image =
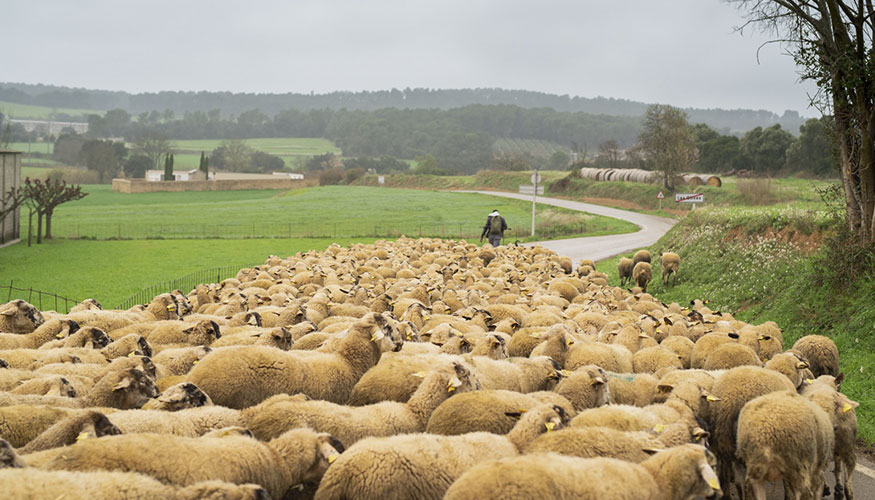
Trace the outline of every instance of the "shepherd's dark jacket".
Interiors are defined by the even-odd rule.
[[[490,223],[493,216],[488,216],[482,232],[480,237],[481,239],[489,234],[490,228]],[[508,227],[504,218],[499,215],[501,222],[501,232],[500,234],[503,238],[503,233]]]

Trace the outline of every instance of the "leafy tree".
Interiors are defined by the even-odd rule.
[[[99,182],[103,183],[107,175],[110,179],[116,175],[124,159],[127,155],[127,150],[123,143],[116,143],[112,141],[104,140],[89,140],[83,144],[80,153],[80,163],[84,164],[88,169],[98,172]]]
[[[232,171],[243,172],[250,171],[250,163],[252,151],[247,144],[242,140],[236,139],[222,140],[219,146],[211,155],[222,163],[214,162],[216,166]]]
[[[172,153],[170,153],[165,156],[163,181],[175,181],[174,170],[174,158]]]
[[[646,112],[642,131],[639,138],[646,161],[652,170],[660,171],[663,176],[663,182],[666,189],[674,191],[674,177],[688,169],[696,162],[698,153],[695,143],[695,138],[687,122],[686,114],[682,111],[670,106],[657,104],[649,106]]]
[[[329,152],[330,153],[324,153],[320,155],[316,155],[308,159],[304,167],[307,172],[312,172],[329,168],[335,167],[337,162],[334,154]]]
[[[449,175],[450,173],[445,169],[441,168],[434,156],[430,155],[426,155],[416,158],[416,166],[413,172],[420,175]]]
[[[55,160],[68,165],[75,165],[79,164],[81,151],[86,139],[76,134],[61,134],[54,143],[53,158]]]
[[[816,2],[805,0],[731,0],[746,11],[748,20],[770,31],[785,44],[802,72],[802,78],[813,80],[821,90],[813,98],[813,104],[824,110],[830,110],[833,117],[833,126],[840,164],[840,172],[845,201],[846,219],[849,229],[870,245],[875,244],[875,65],[871,64],[875,48],[875,4],[870,1],[821,0]]]
[[[264,172],[281,171],[285,169],[285,165],[282,159],[283,158],[260,151],[255,151],[251,153],[249,162],[252,171],[259,172]]]
[[[698,172],[726,172],[742,168],[746,168],[740,148],[740,140],[734,136],[720,134],[704,124],[697,124],[693,126],[693,131],[696,138],[696,145],[699,151],[698,162],[694,168]]]
[[[141,135],[135,142],[136,147],[139,153],[150,159],[151,163],[150,169],[157,169],[160,161],[171,151],[171,145],[166,136],[158,133],[149,132]]]
[[[150,159],[143,155],[132,155],[125,163],[123,167],[126,176],[133,178],[144,178],[147,170],[151,168],[152,164]]]
[[[765,129],[758,127],[746,133],[740,142],[740,149],[753,170],[758,173],[766,175],[775,175],[786,166],[786,151],[795,140],[791,134],[781,128],[779,123]]]
[[[800,137],[790,145],[787,151],[787,164],[790,169],[796,171],[805,171],[817,176],[830,176],[838,173],[838,159],[834,156],[828,131],[831,126],[826,118],[816,119],[812,118],[800,127]]]
[[[204,151],[202,151],[199,164],[199,170],[205,174],[205,178],[209,178],[209,169],[208,160],[206,156]]]
[[[410,166],[406,163],[388,155],[384,155],[379,158],[371,158],[363,157],[347,159],[343,160],[344,166],[348,169],[355,169],[359,168],[366,172],[370,171],[376,173],[399,172],[406,172]]]
[[[571,158],[566,152],[561,150],[557,150],[552,153],[549,159],[548,165],[550,170],[566,170],[570,164]]]

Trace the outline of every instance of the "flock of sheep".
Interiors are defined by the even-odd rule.
[[[86,300],[67,315],[38,310],[20,299],[0,306],[0,480],[4,498],[355,499],[694,499],[744,492],[746,498],[765,499],[765,483],[783,481],[789,499],[820,499],[829,463],[835,462],[835,499],[854,498],[849,477],[855,466],[856,404],[841,393],[837,346],[827,337],[810,335],[785,350],[780,329],[772,322],[752,326],[694,300],[689,306],[663,304],[644,291],[651,276],[649,253],[620,264],[620,278],[636,281],[632,290],[609,286],[606,276],[584,259],[573,272],[571,261],[542,248],[477,246],[463,241],[403,238],[278,258],[271,255],[262,266],[241,270],[234,279],[158,296],[150,303],[127,311],[102,310],[96,301]],[[662,254],[663,281],[680,263],[675,254]]]

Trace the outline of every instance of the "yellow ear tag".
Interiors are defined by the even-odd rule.
[[[194,365],[198,364],[199,362],[199,360],[195,360],[191,363]]]
[[[134,357],[136,355],[136,351],[132,351],[126,356],[129,357]]]
[[[713,478],[709,481],[709,485],[712,489],[716,490],[719,490],[720,488],[719,482],[717,478]]]
[[[845,403],[843,407],[843,412],[847,413],[853,409],[853,407],[851,404],[847,403]]]
[[[448,392],[452,392],[462,385],[462,384],[461,380],[457,377],[453,377],[448,383],[447,387],[448,391]]]
[[[375,342],[380,340],[384,338],[386,336],[385,335],[382,330],[379,330],[373,334],[371,338],[371,341]]]
[[[339,455],[335,454],[334,455],[330,455],[327,460],[328,460],[329,465],[336,461],[336,460]]]
[[[416,372],[411,374],[412,376],[420,378],[424,378],[426,376],[426,372],[422,371],[418,372]]]
[[[553,431],[555,427],[555,423],[553,422],[547,422],[546,421],[545,426],[548,432]]]
[[[721,399],[717,397],[712,395],[708,395],[706,398],[707,401],[712,402],[720,401]]]
[[[90,434],[86,431],[82,432],[76,437],[76,442],[77,442],[81,441],[90,437]]]
[[[605,384],[603,377],[596,377],[591,381],[591,385]]]
[[[664,431],[666,427],[664,424],[657,424],[653,429],[654,432],[660,433],[664,432]]]
[[[567,370],[568,369],[564,369],[559,372],[562,376],[567,377],[568,377],[573,374],[573,371]]]
[[[427,315],[423,315],[423,319],[427,321],[428,320],[430,319],[430,315],[426,314]]]
[[[59,339],[65,338],[63,332],[59,332],[55,337]]]

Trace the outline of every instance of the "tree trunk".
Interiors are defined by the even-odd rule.
[[[42,231],[43,213],[39,211],[37,211],[38,222],[37,231],[37,244],[41,244],[42,240]]]
[[[47,210],[45,213],[45,236],[44,236],[46,240],[52,239],[51,228],[51,219],[53,214],[53,210]]]

